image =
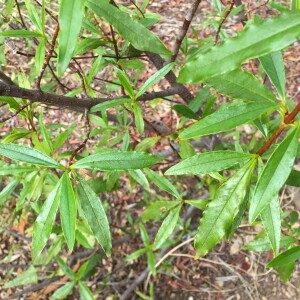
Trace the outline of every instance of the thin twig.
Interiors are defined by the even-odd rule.
[[[168,62],[168,63],[173,62],[176,60],[178,54],[183,40],[186,35],[192,20],[196,12],[198,7],[202,0],[197,0],[193,2],[190,8],[190,11],[188,12],[182,25],[182,27],[176,39],[173,49],[173,54]]]
[[[22,25],[26,30],[27,28],[27,27],[24,21],[20,8],[19,4],[17,0],[15,0],[15,3],[17,7],[18,12]]]
[[[8,120],[16,116],[17,115],[27,107],[33,103],[30,102],[28,102],[22,106],[12,114],[8,116],[1,119],[0,118],[0,123],[6,122]]]

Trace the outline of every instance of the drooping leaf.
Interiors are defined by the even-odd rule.
[[[60,28],[58,36],[58,41],[59,45],[58,50],[58,67],[57,65],[58,76],[61,76],[65,71],[68,66],[71,59],[73,55],[76,45],[77,39],[79,35],[82,23],[83,16],[84,10],[84,0],[60,0],[59,17],[59,22]]]
[[[233,99],[237,99],[249,101],[258,103],[267,101],[277,102],[276,98],[272,92],[265,86],[252,74],[239,68],[232,71],[228,72],[224,74],[219,74],[204,81],[207,85],[212,87],[222,94],[222,95],[227,96]]]
[[[117,8],[105,1],[89,0],[85,2],[89,8],[95,12],[95,14],[104,19],[110,24],[128,41],[137,49],[143,51],[149,51],[151,52],[169,56],[172,55],[172,52],[166,48],[164,44],[150,31],[142,25],[136,21],[132,19],[126,14],[121,11]]]
[[[267,264],[267,268],[274,267],[278,267],[286,265],[291,263],[294,262],[300,258],[300,246],[296,246],[292,248],[288,250],[287,250],[276,257]]]
[[[134,105],[133,109],[134,115],[135,125],[139,134],[142,135],[144,131],[144,124],[143,113],[141,108],[139,104],[138,103],[134,103]]]
[[[272,154],[264,168],[259,178],[255,188],[254,195],[250,203],[249,218],[249,222],[253,223],[258,216],[263,210],[272,200],[276,196],[288,177],[290,173],[293,166],[294,160],[297,153],[298,143],[298,134],[300,129],[294,128],[287,136],[279,145]]]
[[[79,183],[77,186],[78,196],[80,204],[86,219],[90,227],[95,235],[97,240],[104,251],[106,255],[110,256],[112,247],[111,237],[108,220],[105,212],[101,202],[99,198],[82,177],[77,176]]]
[[[94,154],[80,160],[73,164],[71,168],[88,168],[98,170],[105,170],[103,171],[112,170],[121,170],[140,169],[148,167],[160,162],[163,158],[150,154],[141,152],[127,151],[119,151],[113,150],[107,152]]]
[[[76,201],[72,184],[69,177],[68,173],[64,173],[62,177],[61,189],[60,194],[60,215],[63,232],[68,246],[69,250],[72,251],[74,245],[75,239],[76,221],[77,209],[76,205]]]
[[[4,285],[3,288],[6,289],[22,285],[33,284],[37,283],[38,281],[37,273],[36,270],[32,264],[28,269],[20,274],[15,278]]]
[[[283,13],[278,16],[258,22],[253,22],[242,31],[236,38],[228,39],[219,46],[213,47],[209,50],[194,57],[181,69],[180,75],[178,80],[182,83],[198,83],[214,76],[228,72],[238,68],[244,62],[249,59],[262,56],[272,52],[278,51],[286,47],[296,41],[299,36],[300,15],[300,11],[291,11],[287,13]]]
[[[235,100],[235,101],[221,105],[217,110],[194,124],[184,130],[180,133],[179,138],[183,139],[187,139],[201,136],[220,132],[224,132],[232,129],[240,125],[244,124],[257,118],[262,114],[269,111],[273,111],[279,105],[271,102],[262,102],[258,103],[252,102],[248,102],[241,100]]]
[[[281,211],[279,201],[277,195],[276,197],[271,200],[271,201],[264,209],[261,213],[261,218],[267,235],[270,241],[275,257],[278,253],[280,248],[281,228]]]
[[[46,167],[64,169],[64,167],[50,157],[34,149],[20,145],[14,144],[0,144],[0,155],[2,155],[11,159],[24,162],[42,166]]]
[[[207,152],[195,155],[180,162],[169,169],[165,173],[165,175],[170,175],[193,174],[204,174],[212,172],[217,172],[228,168],[238,163],[249,160],[256,155],[244,153],[232,151],[213,151],[211,152]]]
[[[177,207],[172,209],[164,220],[159,229],[155,238],[153,245],[153,249],[156,250],[160,248],[166,240],[170,237],[174,230],[177,224],[182,206],[183,205],[178,205]]]
[[[34,260],[41,252],[45,246],[50,236],[58,208],[60,199],[60,188],[61,182],[59,181],[55,187],[49,195],[42,207],[41,212],[37,218],[34,225],[32,239],[32,256]]]
[[[285,73],[285,68],[281,52],[277,51],[266,55],[259,58],[260,61],[270,80],[273,84],[277,91],[281,99],[285,99],[286,95],[286,90],[285,86],[286,82]]]
[[[245,196],[256,162],[255,160],[252,160],[246,164],[218,189],[214,199],[210,201],[200,221],[200,225],[197,233],[195,237],[195,242],[196,258],[206,255],[208,251],[214,247],[222,238],[230,227],[234,219]]]
[[[142,95],[152,86],[160,80],[172,69],[175,64],[176,63],[170,63],[162,68],[149,78],[146,81],[143,85],[139,90],[137,94],[136,93],[136,98],[140,97]]]
[[[168,179],[161,175],[156,172],[155,172],[150,169],[146,169],[144,170],[150,181],[154,183],[156,186],[162,190],[167,192],[175,197],[175,198],[180,199],[181,197],[178,192],[174,186]]]

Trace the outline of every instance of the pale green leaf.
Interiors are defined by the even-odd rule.
[[[286,89],[285,85],[286,83],[285,72],[285,68],[281,52],[277,51],[266,55],[259,58],[260,61],[270,80],[273,84],[277,91],[281,99],[285,99],[286,95]]]
[[[184,203],[188,204],[201,210],[205,210],[207,206],[210,201],[209,200],[199,199],[197,200],[184,200]]]
[[[49,195],[42,207],[41,212],[37,218],[34,225],[32,239],[32,256],[34,260],[41,252],[45,246],[50,236],[52,229],[53,224],[55,219],[59,204],[60,196],[60,186],[61,182],[58,182],[55,187]]]
[[[21,145],[13,144],[0,144],[0,155],[2,155],[11,159],[24,162],[42,166],[46,167],[64,169],[64,167],[50,157],[34,149],[26,147]]]
[[[81,300],[93,300],[95,299],[91,291],[84,282],[80,281],[79,280],[78,285],[79,289],[80,297]]]
[[[249,222],[253,223],[258,216],[263,210],[272,200],[276,196],[283,185],[287,179],[292,169],[296,154],[297,154],[298,142],[298,134],[300,129],[294,128],[287,136],[279,145],[275,150],[270,157],[261,174],[259,178],[255,188],[254,195],[250,203],[249,218]]]
[[[275,256],[278,254],[280,248],[281,228],[281,211],[279,201],[277,195],[276,197],[272,199],[270,203],[264,208],[260,215],[267,235],[269,239]]]
[[[155,250],[160,248],[166,240],[170,237],[174,230],[177,224],[179,217],[180,211],[182,207],[182,204],[171,210],[168,215],[164,220],[159,229],[154,241],[153,245],[153,249]]]
[[[143,51],[148,51],[168,56],[172,55],[172,52],[166,48],[164,44],[160,41],[158,37],[138,22],[132,19],[127,15],[114,6],[105,1],[89,0],[85,2],[87,6],[96,13],[99,17],[104,19],[110,24],[128,41],[137,49]]]
[[[67,243],[69,250],[72,251],[74,246],[75,239],[76,221],[77,212],[76,201],[72,184],[70,179],[68,173],[64,173],[62,177],[61,189],[60,194],[60,215],[63,233]]]
[[[235,100],[235,101],[221,105],[217,110],[184,130],[180,133],[179,138],[184,139],[188,139],[210,134],[227,131],[233,129],[238,126],[244,124],[257,118],[262,114],[271,111],[275,110],[279,105],[275,103],[270,102],[248,102],[241,100]]]
[[[143,222],[149,222],[147,221],[152,220],[156,221],[159,220],[165,216],[169,210],[178,205],[178,201],[158,201],[149,205],[143,213],[141,217]]]
[[[137,169],[138,170],[129,170],[128,172],[133,179],[137,182],[144,188],[148,191],[150,190],[149,182],[148,182],[147,178],[141,170]]]
[[[76,45],[77,39],[79,35],[81,27],[83,17],[84,9],[84,0],[60,0],[59,17],[59,22],[60,28],[58,36],[58,41],[59,45],[58,50],[58,67],[57,65],[58,76],[60,76],[64,73],[70,62],[72,58]]]
[[[112,150],[110,151],[101,153],[97,153],[89,156],[78,161],[72,165],[72,168],[87,168],[106,171],[109,170],[123,170],[140,169],[148,167],[160,162],[163,158],[150,154],[141,152],[129,151],[122,151]]]
[[[171,63],[165,66],[149,78],[146,81],[143,85],[139,90],[137,94],[136,93],[136,98],[140,97],[142,95],[152,86],[160,80],[167,74],[170,72],[173,67],[174,67],[175,63]]]
[[[212,201],[210,201],[200,221],[200,225],[198,229],[195,239],[196,258],[206,255],[210,249],[212,249],[222,238],[230,227],[239,210],[240,205],[241,205],[246,194],[247,190],[256,162],[255,160],[252,160],[246,164],[235,174],[217,190],[215,197]]]
[[[25,38],[40,37],[41,35],[40,33],[36,32],[34,32],[26,30],[8,30],[0,32],[0,36],[5,37],[10,37]]]
[[[75,285],[75,282],[68,282],[63,285],[54,292],[52,296],[51,294],[50,300],[52,300],[65,299],[71,292]]]
[[[256,155],[243,153],[232,151],[213,151],[211,152],[207,152],[195,155],[180,162],[169,169],[165,173],[165,175],[170,175],[193,174],[204,174],[212,172],[217,172],[228,168],[238,163],[249,160]]]
[[[134,118],[136,127],[139,134],[142,135],[144,131],[144,124],[143,113],[139,104],[138,103],[134,103],[133,111],[134,113]]]
[[[12,181],[0,191],[0,205],[3,205],[4,203],[14,190],[17,186],[19,182],[19,181],[15,179],[15,180]]]
[[[268,18],[259,22],[253,22],[248,26],[235,38],[227,39],[219,46],[213,47],[207,51],[199,54],[186,63],[180,73],[179,82],[194,83],[201,82],[216,75],[223,74],[238,68],[244,62],[249,59],[259,57],[283,49],[293,43],[299,37],[300,15],[300,11],[291,11],[287,13],[283,13],[278,16],[272,18]]]
[[[149,169],[146,169],[144,170],[150,181],[154,183],[156,186],[162,190],[167,192],[175,197],[175,198],[180,199],[181,197],[176,189],[173,185],[168,179],[161,175]]]
[[[35,268],[31,265],[28,269],[20,274],[15,278],[3,286],[5,289],[14,287],[22,285],[32,284],[36,284],[38,281],[37,273]]]
[[[85,217],[91,229],[95,235],[97,240],[104,251],[106,255],[110,256],[112,247],[111,237],[108,220],[105,212],[101,202],[99,198],[84,179],[79,176],[76,177],[80,180],[77,187],[79,202]]]

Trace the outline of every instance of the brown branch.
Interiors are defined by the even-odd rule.
[[[192,3],[192,4],[189,12],[188,12],[182,25],[182,27],[177,37],[174,45],[173,52],[174,53],[168,62],[168,63],[173,62],[176,60],[178,54],[183,40],[186,35],[192,20],[196,12],[198,7],[202,0],[197,0]]]
[[[216,45],[218,41],[220,32],[223,24],[232,10],[235,3],[235,1],[233,0],[231,0],[231,2],[230,6],[224,15],[220,24],[217,30],[216,37],[215,35],[214,45]]]
[[[29,102],[27,103],[22,106],[12,114],[8,116],[1,119],[0,118],[0,123],[6,122],[8,120],[16,116],[17,115],[27,107],[33,103]]]
[[[84,109],[88,109],[97,104],[102,103],[116,99],[125,98],[130,98],[127,96],[120,97],[102,98],[91,98],[87,97],[81,98],[71,97],[60,95],[52,94],[39,90],[35,90],[27,89],[16,86],[6,84],[0,81],[0,96],[8,96],[20,98],[27,99],[31,102],[38,102],[43,103],[47,105],[53,105],[59,107],[63,107],[68,108],[75,111],[83,111]],[[162,98],[178,94],[181,92],[180,85],[179,88],[176,86],[170,88],[166,90],[155,92],[147,93],[138,98],[137,101],[147,101],[152,100],[158,98]]]
[[[286,115],[286,116],[284,119],[284,123],[279,126],[272,135],[267,141],[257,152],[258,155],[261,155],[265,153],[275,141],[277,138],[282,132],[286,127],[285,125],[291,124],[294,120],[297,115],[300,111],[300,103],[298,103],[298,104],[292,112]]]
[[[9,85],[15,85],[15,84],[11,79],[11,78],[4,73],[5,72],[0,71],[0,80]]]
[[[59,30],[60,28],[58,23],[55,30],[55,31],[52,38],[51,45],[49,51],[49,52],[46,57],[44,62],[40,73],[37,79],[37,88],[40,89],[41,80],[45,71],[45,70],[48,65],[53,53],[57,37],[58,37]]]

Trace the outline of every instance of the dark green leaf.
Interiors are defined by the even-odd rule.
[[[269,262],[267,265],[268,268],[273,267],[278,267],[286,265],[294,262],[300,258],[300,246],[296,246],[282,253]]]
[[[290,174],[285,183],[286,184],[291,186],[300,187],[300,171],[296,170],[293,169]],[[1,175],[1,170],[0,173]]]
[[[199,119],[197,115],[187,106],[185,105],[181,105],[180,104],[172,106],[172,109],[176,111],[178,113],[184,117],[191,119],[197,120]]]

